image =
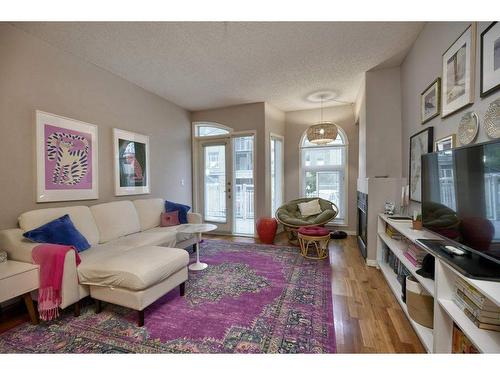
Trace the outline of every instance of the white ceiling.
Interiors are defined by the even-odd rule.
[[[130,22],[37,23],[32,22],[14,25],[56,46],[118,75],[188,110],[197,110],[253,102],[267,102],[285,111],[319,107],[317,103],[310,103],[305,99],[311,92],[328,89],[336,92],[339,100],[353,102],[361,83],[362,73],[381,65],[386,67],[399,65],[423,26],[423,23],[399,22],[319,22],[315,23],[295,22]]]

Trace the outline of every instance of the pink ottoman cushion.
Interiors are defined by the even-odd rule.
[[[312,227],[303,227],[299,228],[298,233],[308,236],[324,236],[329,235],[329,231],[323,227],[314,226]]]

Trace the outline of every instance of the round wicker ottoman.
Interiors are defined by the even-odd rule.
[[[326,228],[320,227],[314,226],[316,227],[303,227],[299,228],[298,233],[298,240],[300,247],[302,256],[309,259],[325,259],[328,255],[328,245],[330,238],[330,233]]]

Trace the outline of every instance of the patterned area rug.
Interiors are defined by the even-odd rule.
[[[201,258],[210,265],[204,271],[190,272],[185,297],[180,297],[177,287],[145,310],[145,326],[140,328],[135,325],[136,313],[132,310],[105,303],[103,313],[95,314],[91,305],[84,307],[80,317],[74,318],[69,310],[56,321],[35,326],[25,323],[0,335],[0,352],[7,353],[187,353],[335,353],[335,346],[330,269],[328,259],[321,261],[306,260],[299,255],[299,249],[295,247],[234,243],[226,241],[205,240],[201,245]]]

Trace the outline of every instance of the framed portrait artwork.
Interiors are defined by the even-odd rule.
[[[481,34],[480,42],[481,48],[481,55],[480,96],[484,97],[500,89],[500,23],[496,22],[492,22]]]
[[[440,111],[441,101],[441,80],[439,77],[429,85],[421,94],[421,123],[424,124],[429,121],[433,118],[439,115]]]
[[[474,100],[475,52],[476,28],[476,23],[472,23],[448,49],[444,53],[442,57],[442,98],[441,102],[442,108],[442,118],[449,116],[467,105],[472,104]]]
[[[36,118],[36,130],[37,202],[45,202],[98,199],[98,135],[97,126],[90,124],[37,110],[35,114]]]
[[[120,196],[125,195],[146,194],[150,193],[149,141],[149,137],[144,135],[114,128],[113,130],[114,148],[115,189],[115,195]]]
[[[456,134],[452,134],[445,137],[439,139],[435,141],[435,144],[434,151],[443,151],[452,149],[456,147]]]
[[[409,196],[411,201],[421,202],[421,156],[425,154],[433,151],[433,127],[429,127],[421,131],[410,137],[409,173],[410,179],[410,189]]]

